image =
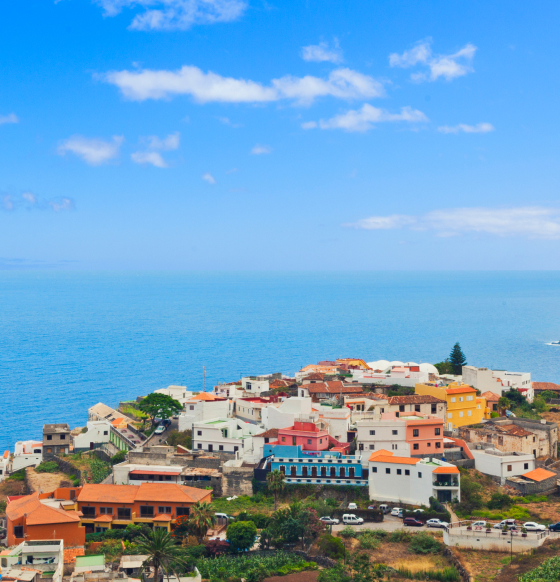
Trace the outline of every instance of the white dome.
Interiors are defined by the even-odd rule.
[[[400,361],[394,361],[390,362],[390,365],[394,367],[400,367],[404,366],[404,363]]]
[[[390,362],[386,360],[378,360],[380,361],[369,362],[368,365],[372,370],[381,370],[383,371],[390,367]]]
[[[437,369],[434,365],[427,363],[421,363],[420,366],[420,371],[423,372],[431,373],[435,374],[439,374],[438,370]]]
[[[407,362],[406,361],[405,366],[417,366],[420,365],[414,362]]]

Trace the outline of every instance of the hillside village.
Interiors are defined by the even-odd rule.
[[[290,378],[276,372],[219,384],[208,392],[193,392],[184,386],[170,386],[114,406],[99,402],[88,408],[83,427],[45,423],[42,438],[20,441],[0,458],[0,540],[6,548],[0,555],[4,579],[37,582],[43,579],[85,581],[142,576],[149,559],[138,551],[138,536],[170,535],[189,556],[183,574],[205,577],[206,560],[235,551],[234,529],[250,523],[255,530],[244,551],[304,551],[291,565],[275,565],[267,574],[303,571],[313,579],[329,580],[327,573],[343,567],[335,561],[370,547],[369,564],[381,576],[415,576],[418,570],[403,559],[398,544],[431,543],[441,557],[424,570],[448,571],[449,579],[497,579],[518,567],[514,555],[548,556],[560,529],[560,507],[557,498],[559,477],[557,408],[560,403],[560,385],[532,381],[530,374],[463,366],[456,369],[423,363],[347,358],[307,365]],[[493,552],[500,555],[498,569],[480,568],[480,560]],[[390,544],[382,561],[375,553],[383,543]],[[202,548],[194,558],[189,548]]]

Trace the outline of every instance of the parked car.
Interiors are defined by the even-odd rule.
[[[560,521],[554,524],[550,524],[548,527],[549,530],[552,531],[560,531]]]
[[[163,420],[163,425],[166,427],[171,425],[171,419],[168,418]]]
[[[353,510],[357,510],[358,508],[357,504],[355,503],[349,503],[348,505],[348,509]]]
[[[535,522],[526,522],[521,526],[524,528],[529,532],[530,531],[534,531],[538,532],[542,531],[546,531],[546,526],[539,524]]]
[[[321,521],[327,525],[335,525],[339,524],[339,519],[333,518],[329,516],[323,516],[325,517],[321,517],[320,520]]]
[[[395,507],[391,510],[391,514],[392,516],[403,517],[403,509],[401,508]]]
[[[417,513],[424,513],[424,509],[418,508],[420,509],[416,509],[412,512]]]
[[[426,525],[429,528],[446,528],[450,525],[448,524],[450,523],[435,518],[427,520]]]
[[[219,519],[231,520],[235,520],[235,517],[227,515],[226,513],[215,513],[215,517]]]
[[[379,509],[385,514],[389,513],[390,511],[390,509],[388,505],[386,504],[380,504]]]
[[[374,505],[369,505],[367,509],[370,510],[375,510],[378,508]]]
[[[483,520],[479,520],[481,521],[476,521],[471,524],[472,527],[476,529],[484,529],[488,527],[487,524],[487,522]]]
[[[499,523],[494,525],[492,529],[504,529],[507,525],[508,529],[515,525],[515,519],[505,519],[503,520]]]
[[[423,522],[413,517],[406,517],[408,518],[404,518],[403,523],[404,526],[408,526],[421,527],[425,524]]]
[[[344,514],[343,517],[343,523],[349,525],[360,525],[364,523],[363,519],[358,517],[353,514]]]
[[[165,425],[161,424],[154,430],[155,434],[162,434],[166,429]]]

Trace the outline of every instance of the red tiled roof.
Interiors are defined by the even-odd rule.
[[[552,477],[556,477],[556,473],[551,472],[546,470],[542,468],[538,468],[528,472],[521,476],[534,481],[539,482]]]
[[[194,503],[203,499],[208,495],[208,491],[172,483],[144,483],[139,486],[134,485],[90,484],[84,485],[78,497],[78,503],[97,503],[102,502],[131,504],[135,501],[164,502]]]
[[[305,386],[310,394],[319,394],[323,393],[334,394],[340,394],[341,392],[344,394],[363,393],[363,389],[361,385],[351,386],[353,385],[345,385],[340,381],[334,381],[330,382],[327,382],[311,384]]]
[[[64,564],[71,564],[75,563],[76,557],[85,555],[85,551],[84,547],[64,547]]]
[[[397,396],[387,397],[388,401],[390,405],[418,404],[435,403],[445,403],[445,401],[430,395],[406,395],[402,396]]]
[[[111,515],[100,515],[93,520],[96,522],[112,522],[113,519]]]
[[[154,517],[154,521],[171,521],[172,519],[171,515],[169,514],[159,514]]]
[[[386,455],[381,455],[377,457],[376,456],[373,460],[370,455],[370,460],[377,462],[396,464],[415,465],[421,460],[418,458],[402,457],[398,457]]]
[[[485,398],[488,401],[498,401],[500,397],[496,394],[490,391],[488,391],[481,394],[481,397]]]
[[[76,512],[70,511],[65,511],[62,509],[43,504],[39,499],[39,495],[36,493],[12,501],[7,505],[6,512],[7,516],[12,522],[26,515],[26,523],[29,525],[38,525],[75,522],[80,520]]]
[[[560,391],[560,385],[558,384],[553,383],[549,382],[532,382],[532,386],[534,390],[543,390]]]
[[[270,429],[262,433],[253,436],[256,436],[254,437],[271,438],[277,438],[278,436],[278,430],[280,429],[273,428],[275,429]]]
[[[459,474],[459,469],[455,466],[440,466],[433,471],[433,473],[438,474]]]
[[[446,388],[446,393],[449,394],[454,394],[470,392],[476,392],[476,389],[466,385],[463,386],[454,388]]]

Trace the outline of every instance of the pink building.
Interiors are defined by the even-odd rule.
[[[443,418],[432,415],[414,418],[412,414],[400,419],[405,421],[406,431],[406,440],[410,445],[410,451],[412,456],[417,455],[443,453]]]
[[[278,444],[282,445],[297,446],[301,446],[302,450],[311,450],[316,451],[327,450],[329,446],[329,437],[328,430],[319,430],[317,426],[312,422],[304,422],[296,421],[292,427],[279,429],[278,434]]]

